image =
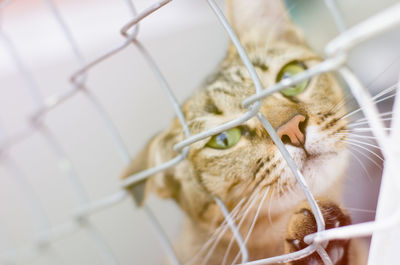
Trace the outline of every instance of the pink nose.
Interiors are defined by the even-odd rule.
[[[306,120],[306,117],[300,114],[297,114],[287,122],[279,127],[277,131],[279,137],[283,140],[285,135],[289,138],[291,144],[295,146],[299,146],[304,144],[305,140],[305,136],[303,132],[302,132],[300,128],[300,124]]]

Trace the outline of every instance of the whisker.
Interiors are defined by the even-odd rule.
[[[346,126],[350,127],[353,127],[366,124],[369,124],[369,121],[367,120],[364,121],[352,123],[350,123]],[[392,117],[388,117],[390,118],[382,118],[379,120],[384,121],[391,121],[392,119]]]
[[[223,227],[221,232],[215,240],[215,241],[209,239],[208,241],[208,245],[212,244],[207,254],[205,259],[204,259],[202,264],[206,263],[215,249],[220,240],[227,230],[228,230],[229,226],[226,221],[225,219],[224,221],[224,227]],[[257,194],[255,193],[251,193],[246,202],[242,207],[238,208],[239,210],[237,216],[236,215],[233,219],[235,222],[240,218],[243,216],[243,209],[248,209],[250,204],[252,204],[257,198]]]
[[[348,134],[342,133],[335,133],[335,135],[344,136],[348,136],[346,137],[352,139],[353,137],[358,138],[368,139],[369,141],[374,140],[377,138],[374,136],[363,135],[352,133],[346,133]]]
[[[347,139],[345,140],[350,141],[354,143],[357,143],[372,147],[373,147],[380,150],[381,148],[379,146],[372,144],[362,141],[361,141],[354,139]]]
[[[361,155],[367,159],[381,170],[382,170],[382,166],[369,156],[361,151],[357,149],[352,149],[352,150],[357,152]]]
[[[244,241],[245,245],[246,244],[250,236],[253,231],[254,227],[259,215],[261,208],[262,207],[267,196],[269,192],[270,188],[270,186],[268,186],[260,202],[256,212],[249,230]],[[238,259],[240,256],[240,251],[239,251],[231,265],[235,264],[235,263]]]
[[[274,195],[275,190],[272,190],[268,207],[268,220],[271,225],[272,223],[271,212],[272,202]],[[280,182],[279,179],[278,182]]]
[[[382,166],[379,164],[374,160],[366,154],[359,150],[351,146],[349,146],[349,149],[352,151],[354,151],[361,155],[367,159],[376,166],[380,169],[382,170]],[[350,153],[362,166],[367,171],[365,172],[370,172],[364,167],[364,166],[362,162],[354,153],[350,152]],[[370,180],[373,180],[369,177],[371,177],[369,173],[366,174],[368,175]],[[346,143],[348,143],[345,141],[340,141]]]
[[[372,132],[373,130],[371,128],[367,127],[359,128],[360,127],[356,128],[353,128],[349,130],[341,130],[341,132]],[[385,127],[387,128],[381,128],[385,131],[389,131],[389,132],[393,129],[391,128]]]
[[[350,101],[355,101],[353,102],[357,103],[357,101],[351,93],[349,93],[342,98],[335,106],[328,111],[329,112],[336,112],[336,110],[337,110],[345,104],[348,103],[349,105]],[[391,92],[396,89],[397,85],[397,83],[389,87],[385,89],[384,89],[372,98],[374,100],[382,96]],[[350,100],[347,99],[351,98],[350,99]]]
[[[395,92],[394,94],[389,95],[385,97],[375,101],[375,104],[386,100],[392,98],[396,96]]]
[[[290,185],[288,186],[291,193],[296,195],[297,194],[294,189],[294,186]]]
[[[377,98],[377,96],[372,97],[372,99],[374,102],[376,104],[393,97],[397,94],[392,94],[386,97],[376,100],[378,98],[383,95],[380,94],[382,93],[379,93]],[[347,118],[357,113],[363,109],[363,107],[359,107],[359,108],[345,115],[340,118],[341,119]],[[393,87],[396,85],[392,86]]]
[[[369,172],[366,168],[364,164],[362,163],[361,159],[359,159],[357,155],[356,155],[352,152],[349,153],[356,159],[356,160],[360,165],[361,167],[364,171],[368,177],[369,180],[372,181],[372,178]],[[353,148],[352,150],[354,150]]]
[[[228,225],[226,220],[224,220],[220,225],[214,232],[211,237],[207,240],[196,254],[186,263],[187,265],[191,264],[205,251],[206,251],[210,244],[214,242],[214,240],[219,240],[225,232],[229,226]],[[245,200],[247,198],[242,198],[231,212],[232,218],[234,220],[237,218],[240,212],[241,206]],[[245,207],[248,202],[249,202],[250,198],[249,199],[243,207]]]
[[[228,252],[228,249],[231,244],[231,242],[233,238],[232,238],[230,242],[229,243],[227,250],[225,252],[223,260],[221,264],[224,264],[226,262],[227,256],[230,250]],[[251,201],[252,202],[256,200],[256,193],[253,193]],[[244,215],[240,215],[235,221],[243,216]],[[249,208],[247,204],[246,208]],[[250,202],[250,201],[251,200],[247,201]]]
[[[363,110],[364,107],[359,107],[359,108],[341,117],[340,119],[344,119],[349,117]],[[374,102],[376,104],[393,97],[395,97],[395,94],[388,96],[384,98],[378,100]]]
[[[379,113],[378,116],[381,117],[390,116],[395,112],[391,111],[389,111],[387,112]],[[369,119],[365,117],[363,118],[359,118],[361,119],[354,120],[354,122],[365,121]]]
[[[396,83],[391,86],[385,89],[384,89],[373,97],[373,99],[377,99],[382,96],[396,90],[397,86],[397,83]]]
[[[345,206],[344,208],[347,210],[357,212],[371,213],[374,214],[377,212],[375,210],[363,209],[359,208],[349,207]]]
[[[346,142],[349,144],[360,148],[363,149],[372,154],[376,157],[380,159],[382,161],[384,161],[384,159],[380,156],[371,150],[361,145],[351,142]]]
[[[237,226],[238,229],[240,229],[245,219],[250,211],[253,207],[253,205],[255,202],[261,195],[257,193],[253,193],[257,195],[254,200],[253,199],[249,207],[246,209],[244,214],[240,220],[238,225]],[[226,263],[227,259],[227,257],[233,245],[234,241],[234,237],[232,236],[231,240],[230,240],[227,248],[224,255],[223,262],[222,264]]]

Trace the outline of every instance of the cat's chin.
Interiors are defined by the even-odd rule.
[[[307,181],[310,181],[310,186],[313,185],[318,184],[319,187],[329,186],[331,183],[336,182],[337,179],[342,177],[347,166],[348,155],[346,151],[344,150],[337,152],[330,152],[315,154],[308,156],[303,163],[301,170]]]
[[[287,145],[287,149],[303,175],[305,180],[313,195],[317,197],[322,195],[326,197],[327,196],[334,200],[339,197],[340,191],[341,190],[339,186],[346,170],[347,166],[349,153],[346,149],[331,151],[327,152],[306,154],[306,153],[303,149]],[[280,175],[279,180],[272,182],[272,187],[273,189],[277,188],[277,191],[271,192],[280,198],[276,199],[277,205],[269,208],[267,213],[273,215],[280,214],[295,206],[306,198],[304,193],[290,169],[285,162],[283,162],[284,168],[283,174]]]

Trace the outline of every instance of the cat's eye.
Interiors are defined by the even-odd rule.
[[[277,77],[277,82],[278,82],[286,78],[288,78],[301,72],[306,70],[306,69],[305,65],[299,62],[292,62],[290,63],[285,65],[280,71]],[[307,79],[295,85],[282,90],[281,91],[282,95],[290,97],[295,96],[301,93],[307,88],[309,81],[308,79]]]
[[[209,141],[206,146],[216,149],[227,149],[237,144],[241,137],[242,132],[240,128],[236,127],[235,127],[221,133],[217,135],[214,135]]]

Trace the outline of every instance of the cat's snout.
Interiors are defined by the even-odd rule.
[[[304,145],[305,141],[305,137],[303,125],[306,120],[305,116],[301,114],[297,114],[288,121],[280,126],[277,131],[278,135],[282,140],[284,143],[288,143],[293,145],[296,146],[300,146]]]

